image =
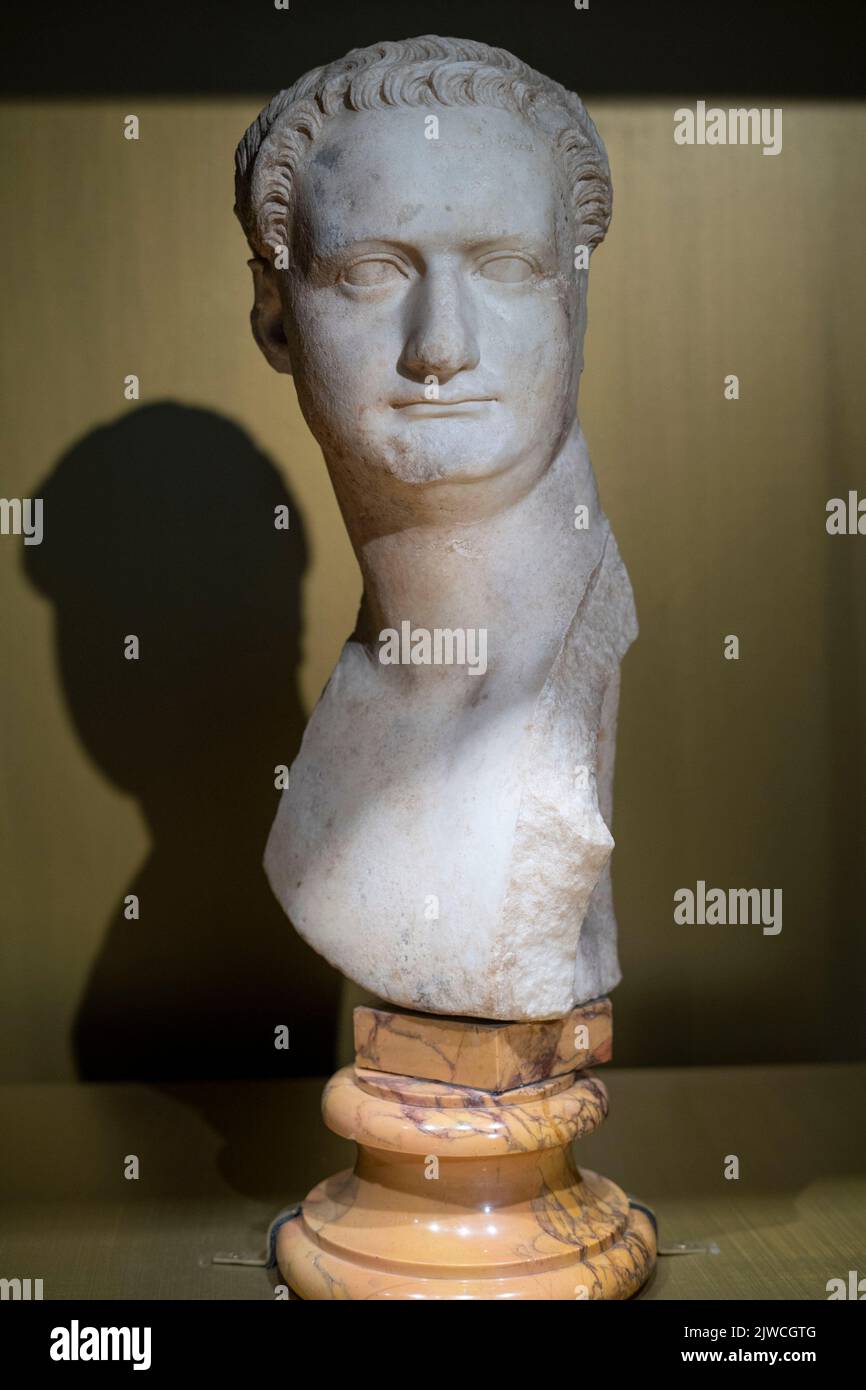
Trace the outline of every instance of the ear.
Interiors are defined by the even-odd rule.
[[[271,263],[260,257],[253,257],[248,262],[253,274],[254,286],[254,303],[251,315],[251,324],[254,338],[269,363],[276,371],[292,375],[292,369],[283,321],[283,306],[275,271]]]

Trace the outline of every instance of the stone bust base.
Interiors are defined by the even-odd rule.
[[[365,1060],[371,1055],[371,1014],[375,1012],[391,1066],[398,1060],[402,1032],[406,1058],[423,1056],[425,1029],[434,1045],[428,1055],[465,1078],[461,1084],[377,1069],[362,1061],[338,1071],[326,1087],[322,1104],[325,1121],[334,1132],[358,1142],[357,1164],[314,1187],[298,1215],[279,1228],[276,1257],[285,1282],[302,1299],[625,1299],[637,1291],[651,1274],[656,1254],[655,1226],[649,1214],[607,1179],[575,1166],[571,1141],[593,1131],[608,1113],[606,1088],[588,1071],[572,1068],[539,1076],[550,1037],[539,1047],[539,1030],[559,1030],[551,1066],[567,1067],[574,1061],[562,1041],[591,1026],[593,1054],[610,1055],[610,1008],[606,999],[577,1010],[556,1024],[499,1024],[356,1009],[356,1041]],[[483,1089],[467,1079],[523,1056],[530,1079],[506,1090]]]

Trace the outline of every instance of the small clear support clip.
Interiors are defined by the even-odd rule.
[[[276,1237],[281,1226],[300,1215],[301,1203],[294,1203],[279,1212],[270,1224],[266,1239],[266,1250],[264,1254],[229,1252],[217,1252],[211,1258],[210,1263],[215,1265],[243,1267],[275,1268],[277,1263],[276,1256]]]
[[[211,1263],[217,1265],[226,1265],[267,1268],[268,1264],[267,1255],[255,1255],[250,1253],[218,1252],[211,1257]]]
[[[682,1242],[659,1248],[657,1252],[659,1256],[704,1254],[716,1255],[720,1254],[720,1248],[714,1240],[703,1242]]]

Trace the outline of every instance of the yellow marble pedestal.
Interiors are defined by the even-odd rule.
[[[396,1010],[356,1010],[356,1065],[339,1070],[324,1089],[323,1114],[330,1129],[358,1143],[356,1166],[320,1183],[308,1196],[299,1215],[279,1228],[276,1257],[285,1282],[303,1299],[622,1299],[637,1291],[652,1271],[656,1250],[653,1222],[614,1183],[576,1166],[570,1144],[597,1127],[608,1112],[604,1085],[586,1070],[573,1068],[574,1058],[610,1054],[610,1004],[605,999],[552,1024],[497,1024],[404,1013]],[[461,1082],[376,1069],[368,1061],[385,1055],[392,1064],[402,1055],[413,1059],[415,1071],[459,1073]],[[467,1077],[514,1077],[515,1066],[523,1082],[498,1091],[470,1084]],[[369,1013],[378,1014],[372,1036]]]

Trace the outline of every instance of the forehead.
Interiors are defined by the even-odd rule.
[[[358,239],[391,239],[432,245],[519,235],[548,240],[555,236],[558,210],[565,205],[558,170],[547,136],[517,115],[490,107],[420,107],[342,113],[326,122],[297,178],[295,212],[317,251]],[[426,138],[430,116],[438,119],[438,139]]]

